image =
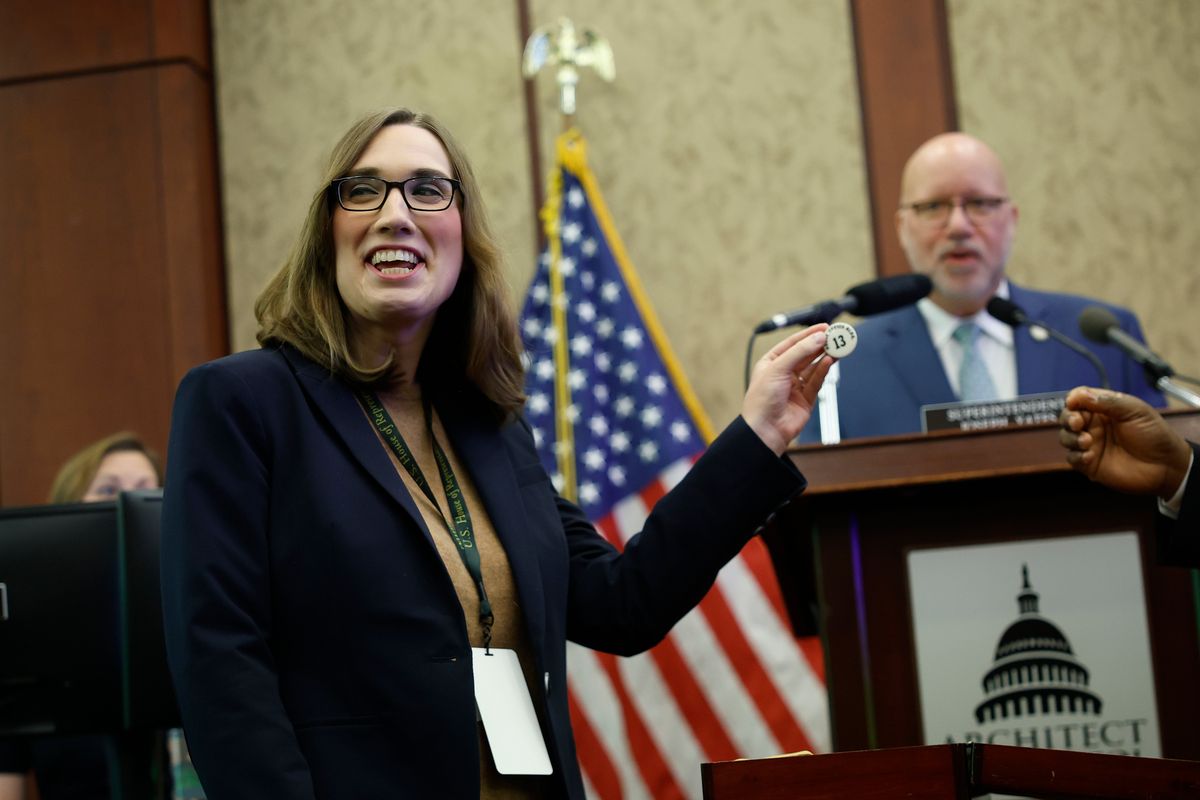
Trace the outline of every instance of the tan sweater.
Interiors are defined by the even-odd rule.
[[[528,638],[508,558],[467,469],[458,459],[435,411],[433,417],[434,432],[454,471],[470,514],[482,567],[484,583],[493,611],[492,647],[516,650],[540,721],[544,719],[539,682],[534,670],[534,656]],[[445,523],[391,449],[380,436],[382,442],[429,529],[462,605],[470,643],[476,648],[484,644],[479,616],[479,596]],[[451,517],[424,417],[419,393],[410,396],[381,398],[406,444],[418,463],[446,520]],[[505,776],[497,773],[481,722],[479,728],[482,784],[480,797],[492,800],[542,797],[548,779],[536,776]]]

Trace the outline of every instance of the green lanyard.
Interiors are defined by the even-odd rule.
[[[433,431],[431,407],[428,401],[423,402],[425,421],[441,476],[443,488],[452,516],[453,525],[447,521],[419,465],[401,436],[393,420],[375,394],[363,391],[359,395],[368,412],[371,420],[383,438],[395,453],[399,461],[433,505],[455,544],[464,564],[478,591],[480,603],[480,619],[483,631],[484,649],[489,651],[494,618],[484,584],[479,553],[476,544],[470,514],[453,470]]]

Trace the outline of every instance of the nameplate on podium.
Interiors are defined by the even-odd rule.
[[[926,405],[921,407],[922,433],[945,430],[983,430],[1056,421],[1065,401],[1066,392],[1051,392],[1047,393],[1020,396],[1012,399],[964,403],[958,402]]]

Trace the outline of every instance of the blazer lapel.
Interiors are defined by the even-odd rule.
[[[509,560],[531,642],[538,654],[544,652],[545,628],[545,607],[540,570],[536,549],[529,546],[528,531],[529,522],[523,506],[514,468],[505,446],[494,425],[482,414],[470,412],[470,407],[438,403],[437,408],[448,437],[460,461],[466,465]]]
[[[923,318],[914,305],[901,311],[888,320],[888,325],[884,332],[887,339],[885,346],[889,366],[896,374],[899,380],[906,388],[918,413],[921,406],[954,401],[956,398],[943,369],[941,359],[933,345]]]
[[[304,392],[344,442],[352,455],[360,464],[410,516],[432,546],[433,541],[420,513],[373,429],[356,397],[347,385],[324,369],[308,360],[290,347],[282,347],[282,352],[294,371]]]

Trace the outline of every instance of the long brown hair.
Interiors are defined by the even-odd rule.
[[[354,124],[334,147],[319,190],[315,193],[299,237],[289,257],[255,301],[259,344],[286,343],[356,386],[374,386],[385,380],[393,363],[391,358],[380,364],[363,364],[352,354],[349,333],[349,314],[337,290],[329,182],[345,175],[380,130],[388,125],[411,125],[431,132],[446,149],[454,175],[461,183],[463,265],[456,287],[437,315],[418,370],[424,386],[436,392],[457,389],[465,382],[473,386],[503,415],[516,414],[524,402],[521,348],[499,246],[488,222],[484,202],[468,158],[449,131],[428,114],[401,108],[371,113]]]
[[[53,482],[48,501],[55,504],[81,502],[97,473],[104,458],[111,453],[129,451],[142,453],[151,464],[161,485],[163,476],[160,460],[155,452],[147,447],[136,434],[122,431],[111,435],[89,445],[71,457],[61,468]]]

